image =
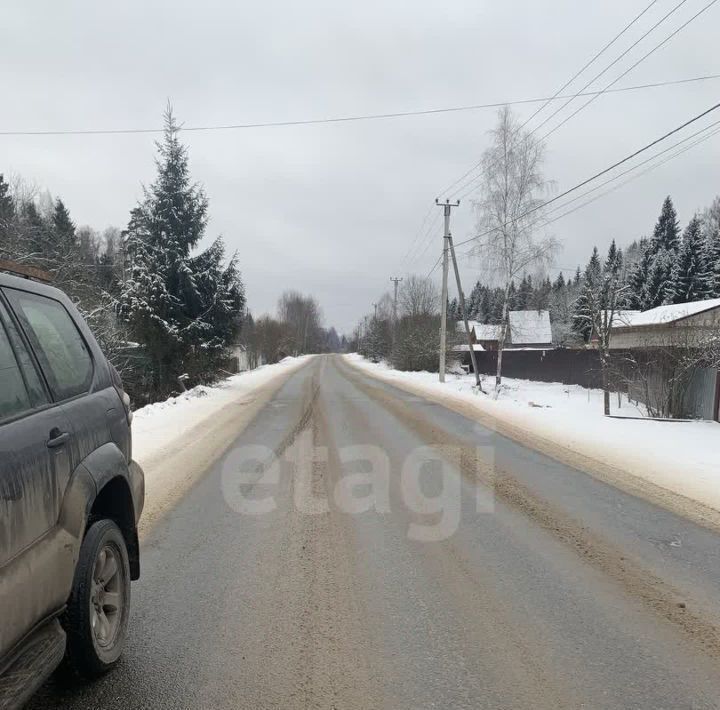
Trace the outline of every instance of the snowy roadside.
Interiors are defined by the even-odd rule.
[[[396,371],[383,364],[373,364],[355,353],[344,357],[350,364],[386,382],[445,403],[459,405],[497,423],[499,431],[515,438],[513,431],[521,431],[570,452],[644,480],[666,490],[720,511],[720,423],[699,421],[683,422],[607,418],[602,415],[602,392],[581,387],[503,378],[505,385],[498,400],[473,392],[474,376],[449,374],[444,384],[439,383],[437,373]],[[643,413],[624,399],[620,409],[614,396],[611,413],[629,417],[642,417]],[[488,387],[492,385],[490,378],[485,378]]]
[[[262,406],[290,375],[315,356],[309,355],[293,358],[289,357],[277,364],[264,366],[231,377],[212,386],[198,386],[176,397],[144,407],[134,412],[133,425],[133,456],[144,469],[146,481],[146,500],[141,527],[146,530],[163,511],[180,498],[189,487],[227,448]]]

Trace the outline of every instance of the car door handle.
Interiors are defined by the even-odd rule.
[[[51,449],[60,447],[64,445],[68,442],[70,438],[70,434],[67,432],[62,432],[56,428],[50,431],[50,437],[47,442],[47,447]]]

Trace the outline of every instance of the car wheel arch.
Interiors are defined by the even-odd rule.
[[[86,529],[90,527],[94,522],[105,519],[114,521],[122,532],[127,548],[130,566],[131,580],[137,580],[140,574],[139,563],[139,542],[135,517],[132,493],[127,478],[118,475],[105,482],[98,490],[89,512]]]

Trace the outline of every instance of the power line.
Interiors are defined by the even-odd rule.
[[[612,64],[605,68],[602,72],[589,82],[584,85],[579,91],[569,96],[560,96],[559,94],[581,74],[636,22],[641,17],[656,3],[652,2],[637,16],[617,35],[602,49],[579,71],[559,90],[551,97],[522,124],[523,127],[548,105],[552,100],[568,98],[569,99],[560,110],[566,106],[573,100],[579,96],[600,76],[612,66]],[[440,193],[440,197],[447,193],[470,175],[481,165],[480,161],[472,166],[468,171]],[[641,41],[649,33],[647,33],[637,41]],[[679,5],[668,13],[672,14]],[[680,5],[681,5],[688,0],[681,0]],[[662,22],[668,15],[659,21]],[[618,57],[613,64],[618,61]],[[556,111],[550,118],[558,112]],[[547,120],[539,125],[543,125]],[[653,30],[656,25],[648,32]],[[620,58],[628,51],[627,51]]]
[[[554,209],[558,209],[579,199],[586,195],[599,189],[605,185],[616,180],[643,165],[653,160],[657,157],[692,139],[694,137],[708,130],[716,125],[720,124],[720,120],[686,137],[674,144],[636,165],[611,178],[597,186],[592,188],[579,196]],[[457,198],[461,200],[463,199],[474,190],[477,183],[481,178],[477,178],[473,183],[469,184],[468,189]]]
[[[441,254],[437,260],[426,276],[426,279],[429,278],[441,262],[443,256],[441,252]]]
[[[568,205],[573,203],[630,173],[647,164],[655,160],[662,155],[671,151],[679,146],[720,125],[720,119],[680,140],[668,147],[660,151],[643,161],[627,169],[592,188],[582,193],[576,197],[550,210],[551,213]],[[715,131],[709,136],[704,137],[701,141],[705,140],[715,134]],[[694,143],[687,148],[692,147],[697,143]]]
[[[621,60],[660,25],[668,19],[672,15],[683,5],[688,1],[686,0],[679,0],[681,1],[672,8],[650,28],[601,71],[597,74],[580,89],[584,91],[608,71]],[[572,97],[534,128],[531,134],[535,132],[553,118],[573,101],[576,97]]]
[[[720,102],[713,106],[637,150],[629,155],[565,191],[555,197],[548,200],[501,225],[503,227],[507,226],[559,200],[627,162],[695,122],[714,111],[720,108]],[[495,231],[501,227],[496,227],[458,243],[456,246],[460,246],[467,243],[474,241]]]
[[[720,134],[720,121],[716,121],[682,141],[676,143],[668,149],[659,152],[646,161],[642,162],[599,186],[597,189],[635,170],[648,162],[655,160],[659,156],[686,141],[712,128],[717,127],[711,133],[696,140],[655,164],[636,174],[619,184],[560,214],[545,222],[545,224],[552,224],[615,191],[685,153],[698,145],[707,141]],[[561,205],[556,209],[563,209],[573,202],[586,196],[595,190],[590,190],[580,196]],[[560,271],[572,271],[576,267],[548,267]],[[469,258],[473,255],[469,250],[460,254],[461,258]],[[428,278],[435,270],[440,262],[440,256],[428,274]],[[476,237],[460,243],[460,245],[473,241]],[[538,224],[544,220],[538,219],[533,224]]]
[[[582,92],[569,95],[561,95],[513,100],[460,106],[408,111],[295,120],[236,124],[182,126],[177,130],[187,132],[203,132],[299,126],[401,118],[407,117],[479,110],[505,106],[537,103],[609,93],[619,93],[720,79],[720,74],[706,75],[675,80],[668,80],[617,88],[611,90]],[[16,137],[24,136],[106,135],[139,134],[163,134],[164,128],[120,128],[113,129],[4,130],[0,132],[0,136]]]
[[[639,173],[603,192],[549,220],[545,223],[551,224],[577,211],[611,193],[623,187],[631,182],[660,167],[666,163],[691,149],[697,145],[710,139],[716,135],[720,134],[720,127],[710,134],[697,140],[654,165],[652,165]],[[461,255],[465,258],[471,257],[471,252],[467,251]],[[567,206],[567,203],[560,208]]]
[[[523,128],[548,106],[552,99],[556,98],[563,91],[601,56],[608,49],[644,15],[656,4],[658,0],[653,0],[637,15],[609,42],[599,51],[554,94],[552,98],[547,101],[540,107],[522,124],[521,128]]]
[[[600,92],[590,98],[585,103],[564,119],[556,126],[543,136],[541,140],[545,140],[553,133],[584,109],[615,84],[669,41],[698,17],[712,7],[719,0],[712,0],[693,16],[670,34],[627,69],[619,76],[611,82]]]
[[[698,139],[654,165],[652,165],[621,183],[589,199],[573,208],[562,213],[544,223],[551,224],[577,211],[611,193],[623,187],[631,182],[656,169],[698,145],[712,138],[716,135],[720,134],[720,128],[718,128],[708,135]],[[473,253],[469,250],[460,255],[464,258],[470,258]],[[717,124],[713,124],[702,130],[704,131],[712,127]],[[570,202],[560,206],[559,209],[566,207]],[[533,225],[540,223],[543,219],[538,219]],[[652,159],[656,158],[662,153],[657,153]],[[634,168],[638,168],[641,164]]]
[[[436,205],[432,204],[426,213],[422,221],[421,225],[410,244],[402,259],[403,263],[407,260],[417,242],[421,239],[421,235],[427,236],[428,230],[433,229],[432,228],[432,223],[427,230],[425,228],[428,222],[430,215],[435,212],[432,208]],[[438,218],[437,213],[434,218]]]
[[[562,111],[577,98],[582,96],[587,88],[616,64],[660,25],[681,7],[688,0],[681,0],[648,30],[616,58],[582,87],[580,91],[569,97],[567,101],[528,133],[532,135],[544,125]],[[567,117],[559,124],[540,139],[543,141],[600,96],[611,91],[611,87],[671,39],[701,14],[718,1],[712,0],[711,2],[668,36],[615,79],[600,91],[588,92],[592,95],[589,100]],[[473,190],[479,178],[475,177],[469,182],[464,182],[458,190],[454,192],[452,196],[457,197],[460,190],[466,190],[458,198],[462,199]],[[455,183],[463,182],[465,178],[471,174],[482,164],[480,160],[465,176]]]

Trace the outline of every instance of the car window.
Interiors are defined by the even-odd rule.
[[[93,370],[92,359],[86,344],[73,320],[62,304],[52,299],[22,291],[8,290],[7,294],[16,312],[33,343],[54,395],[59,400],[67,399],[87,391],[91,385]]]
[[[17,361],[4,326],[0,322],[0,420],[17,415],[32,408],[29,396]]]
[[[0,305],[0,322],[5,324],[6,332],[22,373],[32,406],[37,407],[47,404],[49,400],[47,393],[35,364],[15,324],[1,302]]]

